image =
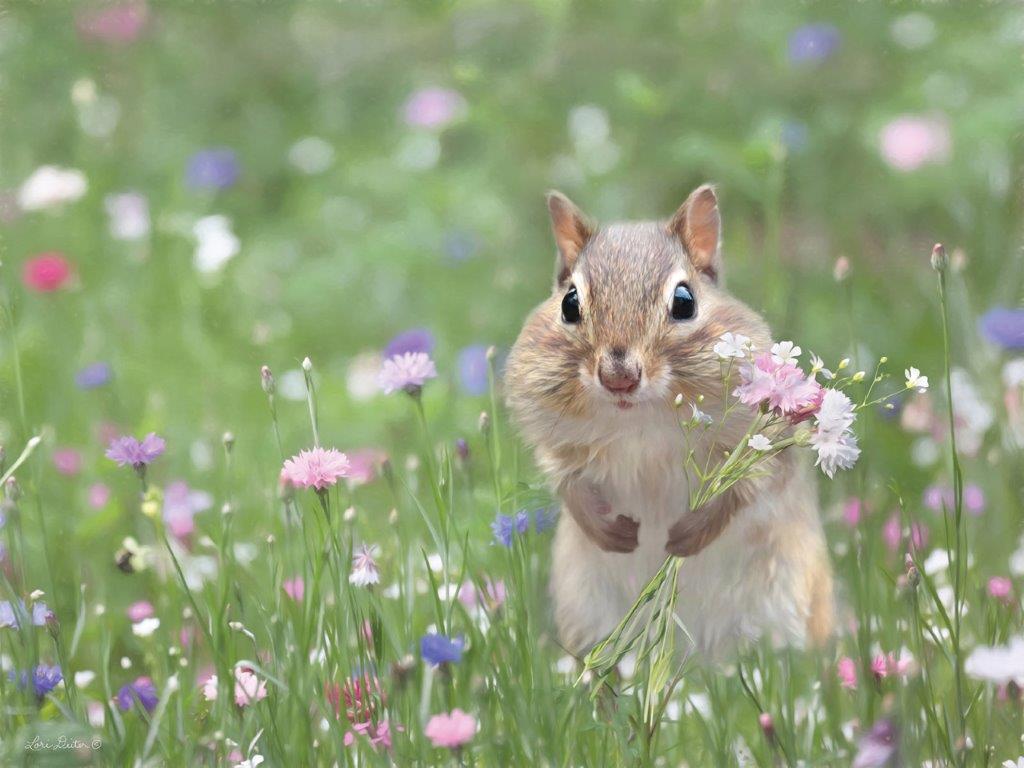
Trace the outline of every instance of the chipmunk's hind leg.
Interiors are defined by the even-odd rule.
[[[554,543],[550,591],[559,640],[566,649],[575,654],[582,655],[614,629],[628,608],[622,597],[622,591],[616,579],[616,569],[609,567],[609,559],[620,558],[624,559],[629,556],[604,553],[589,540],[570,515],[563,511],[560,517]]]

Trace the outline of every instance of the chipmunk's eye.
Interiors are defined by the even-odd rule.
[[[674,290],[671,313],[672,318],[676,320],[685,320],[693,317],[696,309],[696,303],[692,293],[688,286],[684,283],[679,283]]]
[[[563,298],[561,303],[562,319],[567,323],[574,324],[579,322],[581,317],[578,293],[575,286],[571,286]]]

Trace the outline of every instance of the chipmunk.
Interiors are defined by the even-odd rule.
[[[688,509],[695,480],[685,467],[689,448],[700,462],[727,454],[744,438],[754,416],[740,407],[721,423],[729,395],[713,345],[725,332],[742,333],[759,349],[768,349],[771,337],[766,321],[723,288],[718,200],[712,185],[697,188],[667,222],[629,222],[595,226],[566,196],[554,191],[546,196],[558,252],[554,292],[528,318],[507,360],[505,386],[512,415],[563,505],[554,542],[550,589],[560,640],[568,650],[579,654],[611,633],[669,553],[686,557],[679,572],[677,611],[698,649],[710,654],[763,634],[797,645],[824,643],[833,626],[832,574],[818,512],[816,491],[801,449],[791,447],[774,456],[768,472],[744,479],[700,509]],[[677,395],[694,404],[720,423],[688,448],[676,402]]]

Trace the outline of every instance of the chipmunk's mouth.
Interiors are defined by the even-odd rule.
[[[629,401],[625,399],[620,399],[615,402],[616,407],[622,410],[628,410],[634,407],[634,403]]]

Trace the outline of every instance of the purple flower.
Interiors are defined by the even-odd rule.
[[[194,524],[193,519],[195,514],[209,509],[213,503],[212,497],[204,491],[191,489],[185,481],[177,480],[167,484],[164,490],[163,519],[172,535],[180,539],[194,532]]]
[[[834,25],[826,23],[812,23],[797,28],[790,34],[788,42],[788,50],[790,62],[795,64],[818,63],[828,59],[839,47],[841,43],[841,35],[839,31]]]
[[[451,639],[437,633],[430,633],[422,637],[420,645],[421,656],[425,662],[436,666],[447,663],[456,663],[461,660],[464,644],[462,637]]]
[[[139,471],[165,452],[165,441],[154,433],[149,433],[141,442],[133,437],[125,436],[113,439],[110,443],[105,455],[120,466],[131,466]]]
[[[953,489],[949,485],[935,485],[927,486],[924,492],[923,503],[926,508],[932,511],[939,512],[945,510],[952,510],[955,505],[955,497]],[[963,505],[967,512],[973,516],[979,516],[984,512],[986,505],[984,492],[978,485],[971,483],[963,487]]]
[[[513,516],[498,514],[491,525],[495,540],[506,547],[511,547],[513,536],[517,534],[524,534],[528,531],[530,522],[528,511],[521,510]]]
[[[202,150],[194,154],[188,162],[186,173],[186,179],[189,186],[199,189],[225,189],[235,185],[239,175],[239,165],[234,151],[229,148],[217,147]]]
[[[138,38],[144,30],[149,20],[149,12],[146,2],[133,1],[99,6],[80,11],[76,18],[76,29],[81,39],[116,45],[129,44]]]
[[[40,601],[34,602],[30,612],[23,600],[19,600],[19,611],[14,606],[10,601],[0,601],[0,627],[18,628],[20,626],[19,615],[30,614],[33,626],[44,626],[49,618],[54,615],[45,603]]]
[[[429,355],[434,350],[435,342],[432,334],[427,328],[414,328],[400,333],[391,339],[386,346],[383,352],[384,359],[408,353],[425,353]]]
[[[16,680],[18,688],[23,690],[28,687],[31,678],[31,683],[37,697],[41,699],[59,685],[63,678],[60,667],[56,665],[52,666],[40,664],[32,671],[25,670],[16,676],[13,670],[9,673],[9,678],[12,682]]]
[[[456,262],[465,261],[473,257],[479,249],[479,240],[473,233],[455,230],[446,233],[443,238],[442,247],[446,255]]]
[[[477,344],[466,347],[460,351],[457,363],[460,383],[463,389],[467,394],[475,396],[483,395],[488,391],[489,381],[487,355],[487,345]]]
[[[437,377],[436,366],[427,353],[417,352],[393,356],[385,360],[378,375],[378,384],[386,395],[402,390],[411,395],[417,397],[426,381]]]
[[[105,362],[97,362],[86,366],[79,370],[75,376],[75,383],[78,388],[84,390],[89,390],[101,387],[109,383],[112,377],[112,370],[109,364]]]
[[[405,122],[410,126],[418,128],[441,129],[462,115],[466,109],[465,99],[455,90],[437,87],[428,87],[416,91],[404,104],[403,111]]]
[[[115,701],[121,710],[126,711],[131,710],[137,701],[148,712],[152,712],[156,707],[159,697],[155,686],[150,678],[143,676],[121,687],[115,697]]]
[[[460,460],[467,461],[470,456],[470,450],[469,445],[465,438],[460,437],[456,439],[455,444],[456,453]],[[3,525],[2,518],[0,518],[0,528]]]
[[[1024,308],[1011,309],[1002,307],[995,307],[984,314],[979,320],[979,329],[982,335],[990,342],[1008,349],[1024,349]]]
[[[859,743],[857,753],[852,763],[852,768],[881,768],[894,765],[898,762],[896,758],[898,746],[898,733],[894,724],[889,719],[880,719],[874,724],[869,732],[862,737]]]
[[[554,527],[557,521],[558,515],[557,507],[542,508],[535,511],[535,532],[542,533]]]

